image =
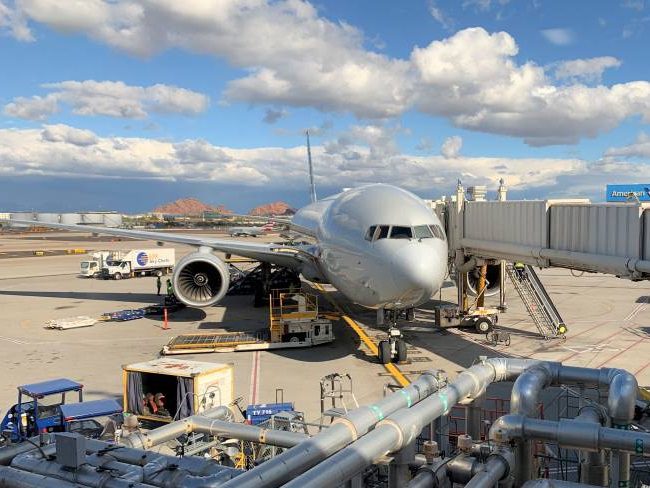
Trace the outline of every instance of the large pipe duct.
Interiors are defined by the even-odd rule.
[[[76,483],[60,480],[45,476],[5,466],[0,466],[0,488],[78,488],[83,486]]]
[[[426,398],[438,389],[438,383],[436,372],[426,372],[410,385],[387,396],[375,404],[361,407],[350,412],[344,417],[335,420],[329,428],[263,464],[237,477],[236,481],[225,484],[223,488],[256,488],[260,486],[267,488],[280,486],[367,433],[380,420],[402,408],[408,408]]]
[[[251,425],[230,422],[221,419],[226,418],[231,413],[227,407],[218,407],[202,414],[189,417],[146,432],[136,432],[126,437],[122,438],[120,442],[127,447],[139,449],[150,449],[165,442],[175,439],[182,435],[196,432],[216,436],[234,438],[282,447],[291,447],[309,438],[306,434],[294,432],[265,429]]]
[[[500,481],[508,477],[515,461],[512,452],[506,449],[502,449],[490,455],[483,466],[483,469],[478,472],[465,486],[465,488],[492,488]]]
[[[36,487],[51,487],[60,488],[78,486],[104,488],[215,488],[239,475],[241,470],[222,466],[211,460],[193,456],[180,458],[147,451],[138,450],[86,438],[86,456],[82,465],[76,469],[67,468],[58,463],[56,457],[52,456],[56,449],[56,443],[39,448],[33,446],[31,451],[17,455],[12,461],[11,468],[0,467],[0,487],[10,486],[19,488]],[[43,477],[50,483],[41,484]],[[4,474],[8,474],[5,485]],[[28,476],[20,476],[24,472]]]
[[[520,415],[509,414],[501,417],[491,426],[489,436],[491,441],[498,443],[506,443],[519,439],[534,439],[555,442],[561,446],[569,448],[595,451],[603,449],[611,449],[646,456],[650,455],[650,433],[603,427],[597,424],[565,419],[554,421],[528,418]]]
[[[580,453],[580,479],[592,485],[604,486],[608,485],[609,474],[608,465],[605,459],[605,454],[603,450],[593,451],[582,450]],[[598,425],[603,425],[608,421],[606,417],[599,407],[592,405],[586,405],[580,410],[579,415],[573,420],[581,422],[589,422]]]
[[[513,386],[511,396],[511,413],[531,417],[537,417],[537,408],[541,391],[548,386],[564,384],[579,384],[587,387],[604,388],[609,388],[608,403],[608,410],[617,427],[622,428],[627,428],[633,419],[636,396],[638,385],[633,375],[625,370],[610,368],[597,369],[569,366],[565,366],[557,362],[541,362],[535,366],[530,368],[518,378]],[[520,485],[534,477],[533,454],[533,446],[531,441],[527,439],[519,439],[516,454],[516,484]],[[616,475],[629,480],[629,454],[622,453],[616,457],[620,462]]]
[[[530,480],[523,484],[520,488],[597,488],[596,486],[587,484],[577,483],[562,480],[554,479],[539,479],[535,480]]]
[[[490,383],[497,381],[506,381],[514,379],[525,370],[538,362],[533,360],[502,358],[494,358],[475,365],[460,374],[454,382],[410,408],[399,410],[377,424],[375,429],[352,444],[285,485],[285,488],[297,488],[307,486],[311,488],[337,486],[349,480],[380,457],[392,452],[398,451],[411,444],[424,427],[440,416],[447,414],[456,403],[465,398],[475,398],[481,395]]]

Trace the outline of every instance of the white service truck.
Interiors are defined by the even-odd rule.
[[[175,262],[175,250],[172,248],[162,248],[160,249],[137,249],[129,251],[123,254],[116,260],[106,260],[101,270],[101,278],[106,279],[118,279],[149,275],[162,276],[171,272]]]
[[[121,251],[98,251],[90,254],[90,259],[81,261],[80,266],[80,276],[91,278],[99,278],[101,275],[101,271],[107,261],[115,261],[120,260],[124,253]]]

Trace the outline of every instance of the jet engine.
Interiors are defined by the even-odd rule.
[[[485,296],[494,296],[500,292],[500,270],[501,268],[499,264],[488,264],[487,267]],[[467,275],[466,284],[468,292],[476,296],[478,292],[481,267],[477,266],[468,272]]]
[[[211,253],[195,252],[183,257],[176,266],[173,274],[172,281],[175,294],[180,301],[189,306],[198,307],[207,307],[215,304],[221,300],[229,289],[230,277],[227,265],[220,259]]]

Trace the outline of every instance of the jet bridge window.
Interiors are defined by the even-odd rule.
[[[412,230],[410,227],[397,226],[393,226],[391,229],[390,239],[409,239],[413,237]]]
[[[414,236],[416,239],[433,238],[434,236],[432,230],[426,225],[421,225],[419,226],[415,226],[414,229]]]

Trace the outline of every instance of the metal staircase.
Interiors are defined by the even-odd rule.
[[[516,269],[511,262],[506,267],[508,275],[539,332],[546,340],[557,338],[565,338],[565,334],[567,330],[566,326],[539,278],[532,267],[527,265],[520,269]]]

